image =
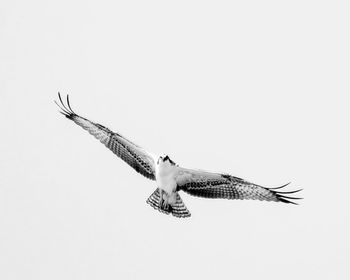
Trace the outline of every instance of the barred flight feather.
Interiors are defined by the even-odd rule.
[[[302,190],[289,191],[287,192],[276,191],[278,189],[286,187],[288,184],[282,186],[274,189],[260,186],[246,181],[240,178],[224,174],[211,173],[204,171],[187,169],[181,168],[182,176],[178,176],[178,190],[182,190],[187,193],[194,196],[206,198],[238,199],[242,200],[247,199],[253,200],[270,201],[298,204],[292,200],[302,199],[301,198],[285,196],[284,194],[292,194]]]
[[[147,200],[146,202],[156,210],[157,210],[162,213],[168,214],[172,214],[174,216],[180,218],[190,217],[191,215],[190,213],[184,204],[179,194],[177,192],[176,195],[176,200],[175,205],[168,205],[167,209],[163,208],[163,205],[160,204],[160,191],[158,187]]]
[[[60,104],[56,103],[62,111],[61,113],[87,131],[96,138],[114,153],[139,173],[150,179],[155,180],[155,165],[153,157],[147,152],[137,145],[119,134],[114,132],[100,124],[91,121],[76,114],[71,108],[68,94],[67,96],[66,105],[63,101],[60,94],[58,94],[60,102]]]

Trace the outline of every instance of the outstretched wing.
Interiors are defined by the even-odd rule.
[[[105,127],[97,123],[95,123],[84,118],[75,113],[71,108],[68,95],[67,96],[67,104],[63,103],[60,93],[58,93],[60,104],[55,101],[55,102],[59,107],[62,111],[61,113],[74,122],[86,130],[96,138],[114,153],[139,173],[146,177],[150,179],[155,180],[155,165],[153,156],[149,153],[137,145],[133,143],[121,135],[112,131]]]
[[[198,170],[187,169],[179,167],[178,171],[178,175],[176,179],[178,187],[178,190],[182,190],[191,195],[200,197],[211,198],[240,199],[245,199],[260,200],[280,202],[298,204],[292,201],[299,198],[286,196],[285,194],[290,194],[298,192],[299,190],[286,192],[278,191],[280,189],[289,184],[287,184],[277,188],[267,188],[251,183],[239,178],[230,175],[214,173]]]

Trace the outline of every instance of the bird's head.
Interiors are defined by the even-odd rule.
[[[171,165],[175,165],[175,162],[174,162],[170,159],[168,155],[164,155],[160,156],[157,162],[158,164],[163,163],[167,163],[167,162],[171,164]]]

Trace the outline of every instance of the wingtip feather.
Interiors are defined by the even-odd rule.
[[[300,205],[297,203],[283,198],[279,198],[279,202],[280,202],[296,205]]]
[[[273,190],[274,190],[283,188],[289,185],[290,184],[292,183],[290,182],[287,183],[279,187],[271,188],[268,189]]]
[[[75,113],[72,109],[70,103],[69,96],[67,93],[67,103],[68,107],[71,111],[71,112],[75,114]]]
[[[304,189],[297,189],[299,190],[291,191],[285,191],[287,192],[282,191],[278,191],[279,194],[290,194],[299,192],[303,190]]]
[[[277,200],[281,202],[288,203],[296,205],[300,205],[292,200],[295,200],[304,199],[299,197],[286,196],[286,194],[291,194],[296,193],[301,191],[303,189],[300,189],[292,191],[277,191],[275,190],[283,188],[290,184],[291,183],[289,183],[279,187],[270,189],[276,196]]]
[[[60,105],[55,99],[55,104],[59,107],[62,112],[59,113],[61,113],[67,117],[67,118],[72,119],[74,115],[75,116],[77,115],[72,109],[70,105],[69,99],[69,95],[68,94],[66,98],[67,100],[67,105],[64,103],[61,95],[59,91],[58,93],[58,98],[59,96]]]

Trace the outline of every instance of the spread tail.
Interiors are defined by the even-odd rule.
[[[173,216],[181,218],[188,217],[192,216],[184,204],[180,196],[177,192],[175,193],[176,197],[176,201],[172,204],[167,204],[164,200],[162,203],[160,195],[161,191],[158,187],[147,200],[147,203],[155,209],[167,215],[171,213]]]

